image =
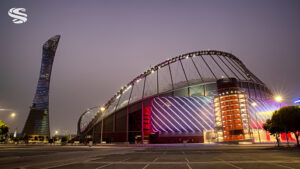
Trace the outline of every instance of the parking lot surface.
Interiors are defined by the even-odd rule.
[[[179,144],[175,145],[169,144],[163,145],[149,145],[143,146],[139,145],[129,146],[111,145],[86,147],[88,146],[60,146],[16,145],[12,146],[0,145],[0,168],[24,168],[37,169],[41,168],[54,169],[117,169],[180,169],[178,168],[195,169],[201,168],[208,169],[282,169],[300,169],[300,149],[292,148],[277,148],[272,145],[226,145],[204,144],[189,144],[186,146]]]

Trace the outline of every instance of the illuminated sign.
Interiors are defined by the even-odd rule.
[[[299,98],[293,102],[296,103],[294,104],[300,103],[300,98]]]

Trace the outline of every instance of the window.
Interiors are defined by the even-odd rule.
[[[245,92],[245,93],[249,95],[249,88],[247,87],[249,87],[247,82],[241,82],[241,88],[243,88]]]
[[[251,98],[255,98],[256,97],[254,84],[253,83],[249,83],[249,88],[250,94],[249,94]]]
[[[177,96],[188,96],[188,88],[184,88],[182,89],[181,89],[174,91],[174,95]]]
[[[190,96],[204,96],[204,86],[202,85],[196,85],[198,86],[194,86],[190,87]]]
[[[216,83],[211,83],[213,84],[209,84],[205,85],[205,96],[209,96],[213,95],[213,92],[215,92],[217,88],[217,87]]]

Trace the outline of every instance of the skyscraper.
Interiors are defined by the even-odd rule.
[[[29,141],[38,142],[45,141],[49,138],[50,134],[49,125],[49,90],[51,74],[52,67],[58,43],[60,39],[60,35],[56,35],[48,40],[43,45],[42,57],[40,73],[37,87],[35,95],[33,101],[32,105],[30,108],[30,112],[24,127],[22,134],[29,136]]]

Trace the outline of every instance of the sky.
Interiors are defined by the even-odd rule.
[[[213,49],[232,53],[236,56],[276,94],[281,94],[287,103],[291,103],[295,99],[300,97],[300,87],[299,68],[300,58],[298,50],[300,45],[300,0],[255,0],[251,1],[229,0],[209,0],[205,1],[197,0],[150,0],[99,0],[95,1],[57,0],[38,1],[28,0],[0,0],[0,9],[0,119],[9,125],[12,130],[16,128],[20,133],[24,126],[33,98],[38,79],[42,54],[42,45],[46,40],[55,35],[60,34],[61,38],[56,54],[53,66],[50,88],[50,122],[51,134],[57,129],[61,134],[76,133],[76,126],[80,115],[89,107],[106,103],[119,89],[148,68],[169,58],[193,51]],[[8,14],[9,8],[26,8],[28,22],[21,24],[14,24]],[[15,119],[9,116],[11,112],[17,113]]]

